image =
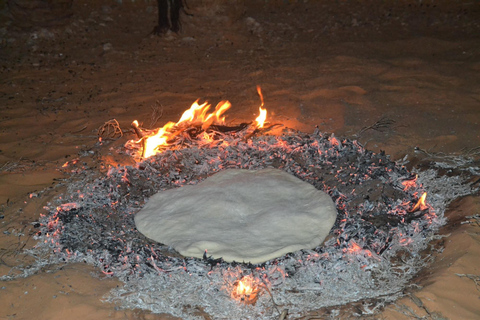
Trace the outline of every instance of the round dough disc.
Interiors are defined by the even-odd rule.
[[[334,224],[337,213],[336,208],[331,198],[325,193],[316,189],[311,185],[281,170],[275,169],[252,170],[236,169],[229,169],[213,175],[197,185],[189,185],[160,192],[152,196],[143,209],[136,214],[135,221],[137,229],[148,238],[172,247],[184,256],[202,258],[205,250],[214,258],[222,258],[228,262],[249,262],[255,264],[279,257],[287,253],[303,249],[312,249],[321,244]]]

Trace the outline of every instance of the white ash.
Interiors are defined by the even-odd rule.
[[[218,143],[213,147],[195,147],[179,150],[171,150],[130,167],[112,168],[108,175],[87,183],[87,179],[71,183],[66,194],[51,205],[51,214],[40,219],[41,225],[36,249],[30,253],[38,258],[36,265],[18,271],[27,276],[47,263],[70,262],[86,262],[97,266],[103,273],[117,277],[125,283],[123,287],[112,290],[105,300],[116,303],[125,308],[138,308],[150,310],[156,313],[168,313],[187,319],[194,319],[196,309],[201,308],[214,319],[266,319],[279,317],[278,310],[289,309],[289,313],[298,315],[307,311],[372,298],[378,299],[382,303],[396,299],[414,275],[431,261],[431,256],[421,256],[420,252],[428,247],[437,230],[445,221],[443,215],[447,204],[455,198],[474,192],[460,177],[437,177],[434,170],[419,172],[417,184],[405,191],[401,182],[414,179],[415,175],[389,160],[387,155],[372,153],[354,141],[341,141],[331,135],[291,133],[282,137],[262,136],[245,142],[232,136],[224,136],[226,143]],[[159,191],[187,184],[195,184],[215,172],[228,168],[262,169],[268,166],[282,169],[328,193],[336,203],[338,215],[331,237],[322,247],[295,252],[259,265],[244,265],[181,257],[169,248],[148,240],[135,229],[133,219],[135,213],[140,210],[148,197]],[[244,305],[233,300],[229,295],[228,288],[239,275],[252,273],[269,288],[277,307],[266,289],[261,289],[256,305]],[[431,206],[428,210],[409,212],[425,189],[429,191],[427,201]],[[48,251],[53,252],[50,256],[43,256]]]

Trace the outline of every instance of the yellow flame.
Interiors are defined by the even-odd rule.
[[[211,106],[206,102],[200,105],[198,104],[198,100],[193,103],[191,107],[183,113],[180,119],[177,123],[178,124],[185,122],[191,122],[202,114],[204,115],[209,108]]]
[[[183,113],[180,119],[177,123],[177,125],[181,125],[182,123],[193,124],[204,124],[201,126],[205,129],[214,122],[216,123],[223,124],[225,120],[223,113],[231,107],[231,104],[227,101],[223,101],[218,104],[217,105],[214,112],[207,114],[208,110],[210,109],[211,105],[206,102],[202,104],[198,104],[198,100],[193,103],[191,107]],[[209,124],[206,127],[205,124]]]
[[[231,107],[231,105],[229,101],[220,101],[222,102],[218,103],[216,107],[214,112],[208,115],[202,122],[202,129],[204,130],[208,128],[212,123],[220,124],[224,124],[225,122],[225,116],[223,116],[223,113]]]
[[[206,130],[213,124],[225,125],[225,118],[224,114],[231,106],[230,102],[226,101],[219,102],[212,113],[208,113],[211,106],[207,102],[200,104],[198,99],[191,106],[188,110],[184,111],[182,115],[177,123],[169,122],[164,126],[148,132],[148,135],[140,128],[137,119],[131,124],[141,140],[138,141],[131,140],[131,143],[143,143],[143,157],[147,158],[161,152],[161,148],[169,145],[169,141],[175,137],[183,129],[185,129],[189,126],[201,126],[202,130]],[[257,128],[263,128],[267,115],[267,110],[262,108],[264,105],[264,100],[260,86],[256,87],[261,100],[261,106],[259,107],[260,115],[255,119]],[[206,144],[209,141],[213,142],[213,138],[206,134],[202,137]]]
[[[428,207],[425,202],[427,194],[426,192],[422,194],[422,195],[415,206],[414,205],[413,209],[410,211],[413,212],[419,209],[422,210],[424,210],[428,208]]]
[[[253,303],[257,300],[258,287],[255,279],[252,275],[248,275],[237,281],[233,289],[232,293],[232,297],[237,300],[243,301],[245,303]]]
[[[257,123],[257,128],[262,128],[264,127],[264,123],[266,119],[267,114],[267,110],[262,108],[264,105],[264,100],[260,85],[259,87],[258,85],[257,87],[257,91],[260,97],[261,101],[261,105],[259,108],[260,114],[255,120]]]
[[[258,84],[257,87],[257,91],[261,99],[261,106],[259,107],[263,107],[264,105],[264,100],[261,90],[261,88]]]
[[[151,136],[144,138],[144,146],[143,157],[147,158],[157,153],[159,147],[167,145],[167,141],[169,140],[170,135],[170,129],[176,125],[172,122],[168,122],[164,127],[158,129],[158,132]]]
[[[264,127],[264,123],[266,119],[267,114],[267,110],[260,107],[259,109],[260,113],[260,114],[255,120],[257,123],[257,128],[262,128]]]
[[[251,294],[252,290],[251,286],[247,284],[243,284],[245,283],[243,281],[239,281],[236,291],[237,295],[247,295]]]

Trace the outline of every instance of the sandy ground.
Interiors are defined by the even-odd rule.
[[[35,222],[44,211],[43,206],[62,192],[61,181],[83,167],[102,172],[111,164],[133,162],[114,151],[134,135],[127,133],[119,139],[98,143],[97,130],[107,120],[116,119],[125,131],[135,118],[149,129],[177,119],[198,97],[214,103],[228,99],[233,105],[226,120],[235,123],[253,120],[257,115],[259,103],[256,84],[263,88],[269,121],[311,133],[316,125],[322,130],[358,140],[373,151],[384,150],[396,160],[408,155],[412,165],[427,165],[434,155],[479,155],[480,138],[480,1],[457,1],[237,1],[189,0],[191,16],[183,15],[183,32],[159,37],[149,35],[156,22],[155,1],[74,0],[74,15],[65,25],[47,28],[19,29],[11,20],[2,2],[0,39],[0,275],[8,274],[11,267],[29,261],[21,251],[34,245]],[[437,254],[437,262],[413,281],[405,297],[371,319],[480,319],[480,227],[478,221],[465,217],[480,213],[480,197],[473,195],[455,202],[448,211],[449,223],[442,231],[444,251]],[[48,268],[29,278],[0,283],[0,319],[169,319],[169,315],[155,315],[136,310],[119,310],[116,306],[101,302],[101,297],[120,282],[103,278],[87,265],[65,265]],[[327,315],[328,309],[304,317],[316,320]],[[60,168],[65,162],[79,159],[77,167]],[[352,318],[352,307],[343,317]]]

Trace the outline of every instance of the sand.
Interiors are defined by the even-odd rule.
[[[0,275],[7,274],[11,267],[29,260],[21,251],[34,245],[35,222],[45,211],[42,207],[63,191],[62,180],[70,174],[80,174],[85,170],[107,171],[109,165],[133,163],[131,158],[117,154],[114,150],[133,137],[129,132],[119,139],[98,143],[97,130],[106,121],[115,118],[125,131],[135,118],[149,129],[177,119],[198,98],[215,103],[228,99],[234,105],[227,113],[227,123],[251,122],[258,114],[259,100],[255,85],[262,86],[269,121],[310,133],[315,128],[359,141],[373,151],[385,150],[394,159],[409,158],[411,166],[427,166],[432,156],[466,155],[480,145],[480,3],[476,1],[339,1],[229,1],[229,5],[213,0],[189,0],[191,16],[183,15],[183,32],[159,37],[149,35],[156,22],[155,1],[97,1],[79,0],[74,2],[74,14],[66,25],[32,29],[19,29],[11,22],[2,0],[0,20],[0,227]],[[455,202],[447,214],[451,220],[441,233],[449,236],[443,239],[444,251],[437,253],[437,262],[413,281],[414,286],[405,291],[408,295],[372,318],[411,319],[408,308],[418,316],[455,319],[480,318],[480,289],[471,278],[456,274],[480,276],[480,228],[478,223],[463,223],[467,216],[480,213],[480,198],[475,195]],[[169,315],[154,315],[136,310],[119,310],[116,306],[101,302],[101,297],[121,282],[103,277],[87,265],[54,266],[28,278],[0,283],[0,319],[169,319]],[[161,118],[154,119],[154,109],[161,111]],[[312,315],[329,313],[323,309]]]

